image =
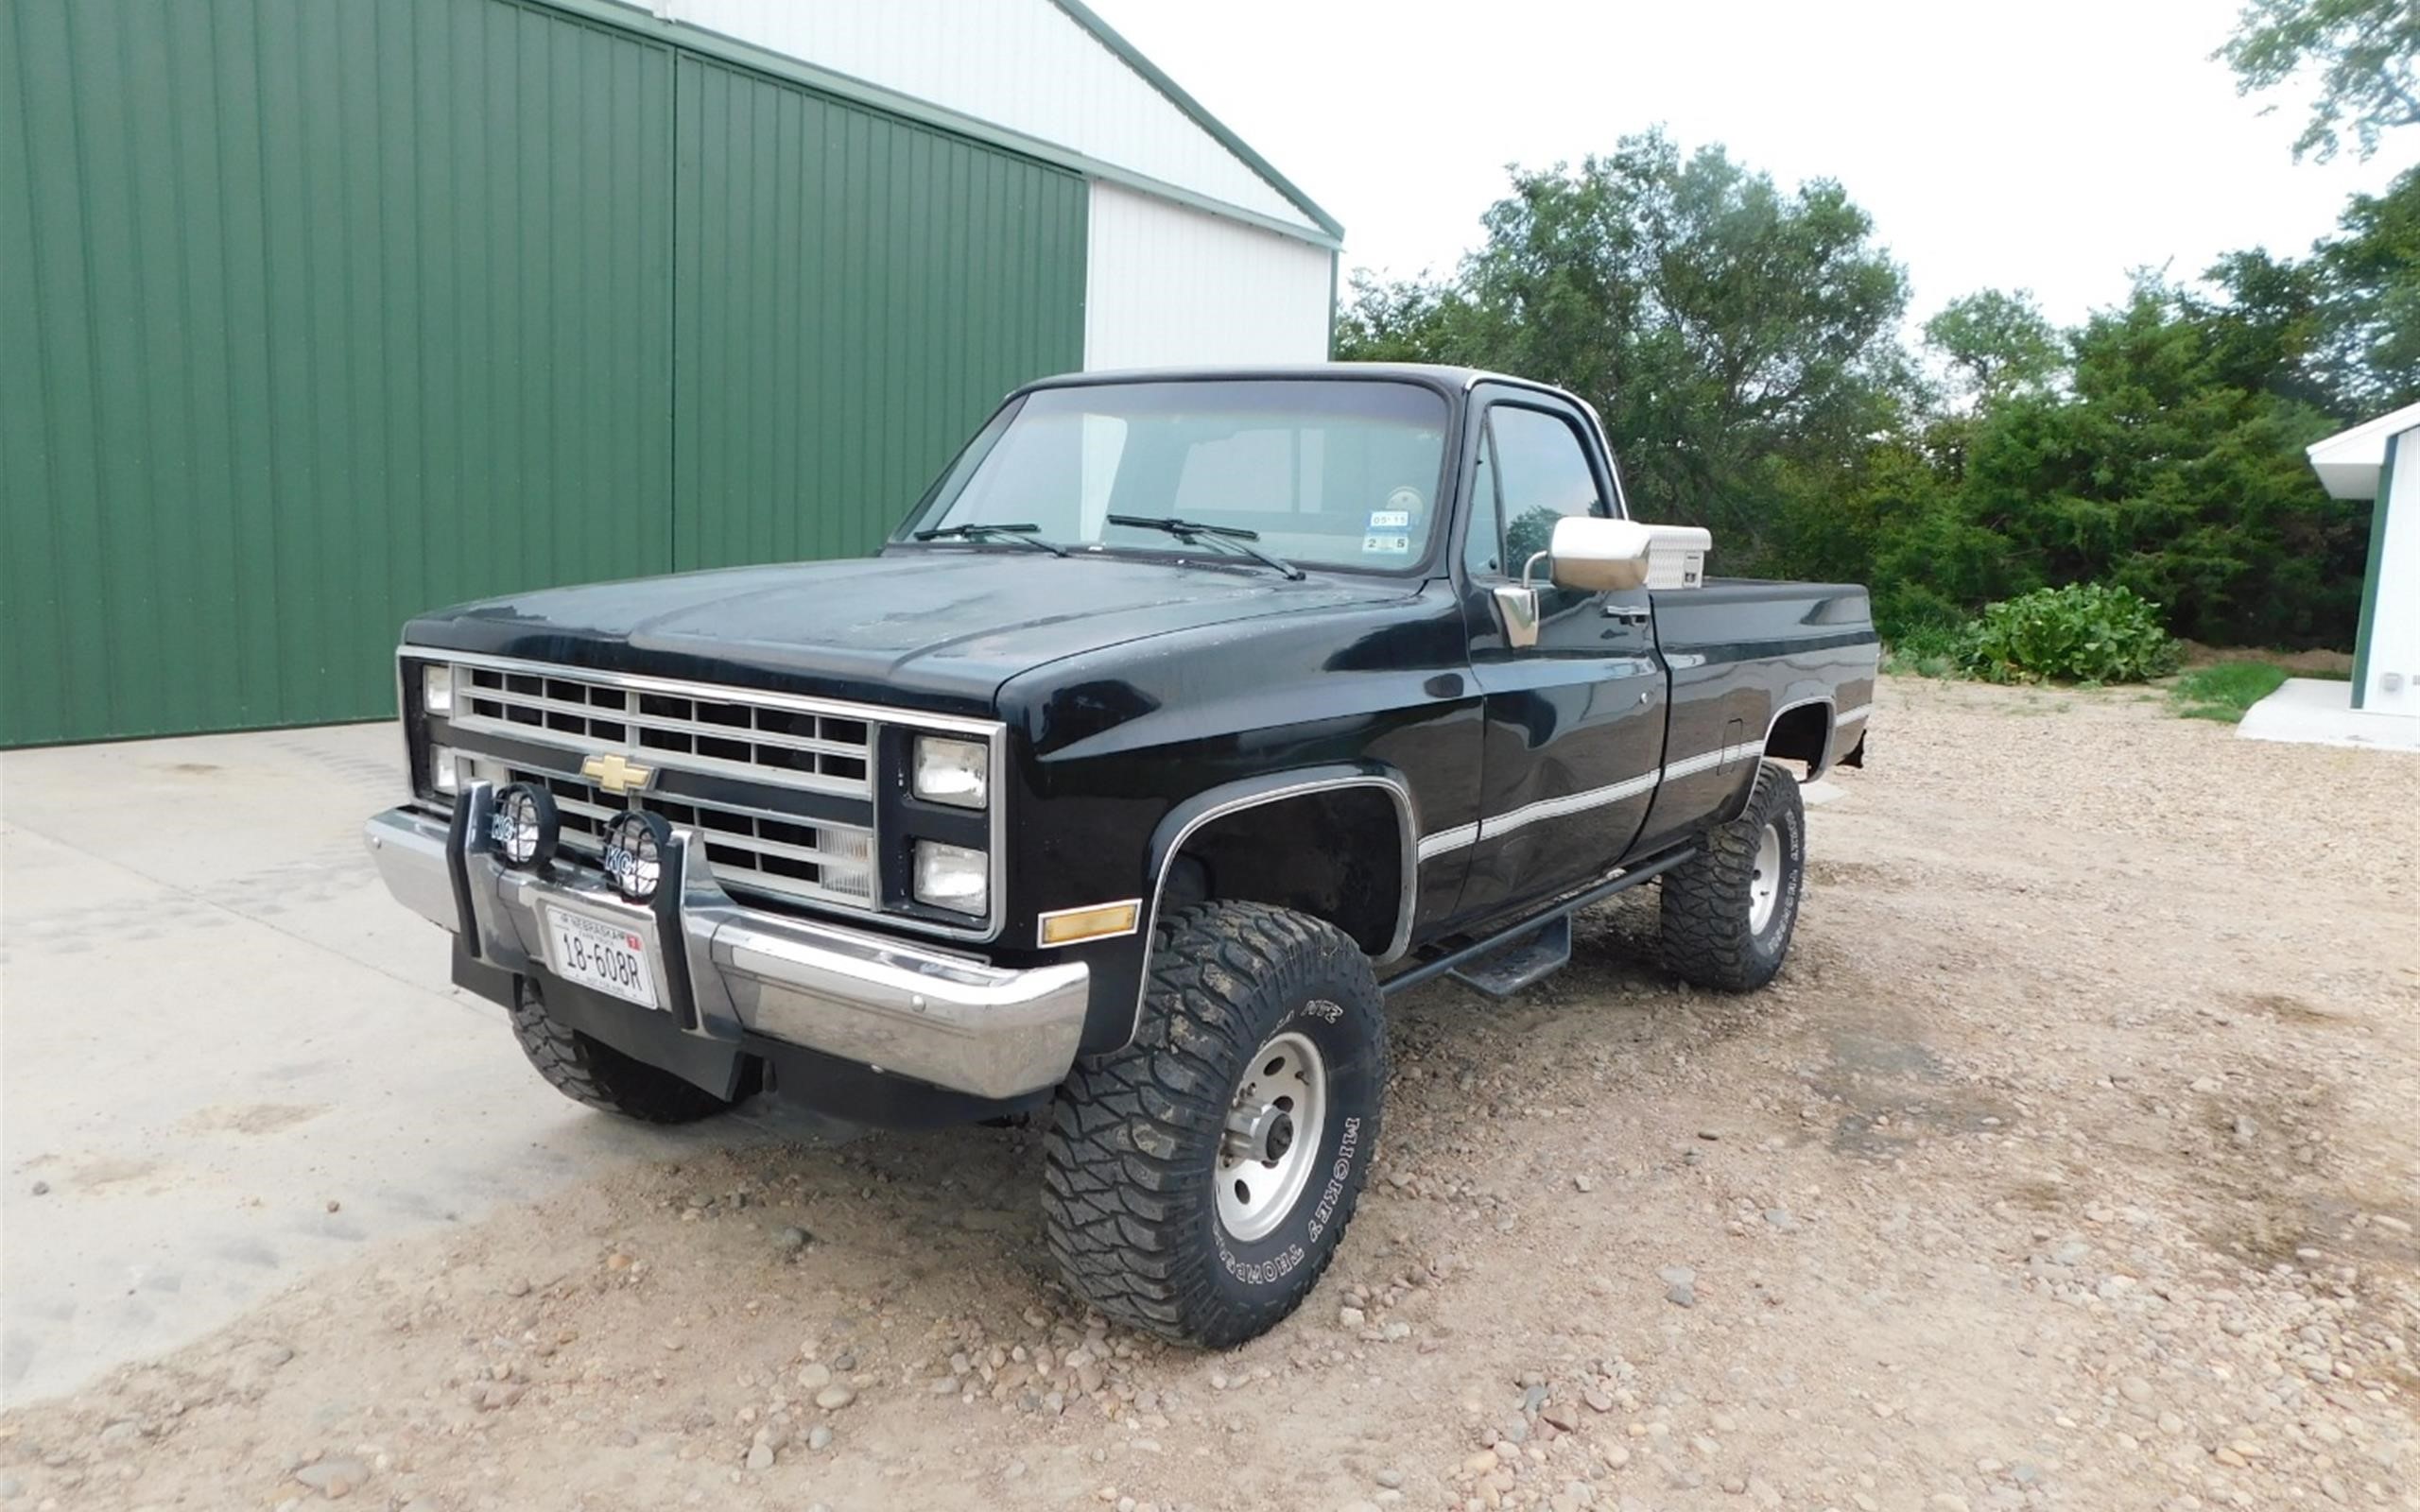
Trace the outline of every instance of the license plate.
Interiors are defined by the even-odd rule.
[[[646,940],[638,934],[619,925],[547,906],[544,910],[554,970],[566,980],[649,1008],[659,1006]]]

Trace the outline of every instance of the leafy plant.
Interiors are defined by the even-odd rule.
[[[2053,679],[2104,683],[2143,681],[2175,669],[2182,649],[2163,626],[2159,607],[2125,588],[2090,583],[2075,583],[2040,590],[1989,605],[1972,626],[1961,657],[1965,668],[1976,676],[2000,682]]]
[[[1960,676],[1968,632],[1964,627],[1933,620],[1921,620],[1885,630],[1883,671],[1940,679]]]
[[[2237,723],[2251,707],[2275,691],[2290,677],[2286,669],[2272,663],[2247,661],[2223,662],[2195,669],[2181,676],[2169,694],[2176,713],[2184,717]]]

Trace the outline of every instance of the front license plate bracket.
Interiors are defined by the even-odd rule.
[[[653,927],[592,916],[547,902],[540,907],[544,952],[549,969],[563,980],[645,1008],[661,1009],[666,1003],[656,976],[663,955],[652,937]]]

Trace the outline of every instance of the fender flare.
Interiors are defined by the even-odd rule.
[[[1374,962],[1383,965],[1400,958],[1409,949],[1418,889],[1418,816],[1409,783],[1398,770],[1376,763],[1346,763],[1269,773],[1213,787],[1177,804],[1160,820],[1150,838],[1147,864],[1145,903],[1139,934],[1144,951],[1149,952],[1170,868],[1192,834],[1216,819],[1242,811],[1317,792],[1360,787],[1380,789],[1392,799],[1397,821],[1401,891],[1392,939]],[[1133,1021],[1139,1022],[1149,986],[1148,966],[1137,989]]]
[[[1834,693],[1828,690],[1821,693],[1785,697],[1777,703],[1769,721],[1760,750],[1769,750],[1772,732],[1784,716],[1799,709],[1817,704],[1824,706],[1826,717],[1824,747],[1821,757],[1810,765],[1807,782],[1819,781],[1831,766],[1838,735],[1837,700]]]
[[[1806,782],[1819,781],[1830,768],[1840,734],[1835,694],[1827,692],[1792,696],[1788,693],[1778,699],[1768,720],[1768,727],[1754,747],[1753,757],[1745,765],[1745,775],[1737,792],[1727,799],[1717,812],[1717,824],[1727,823],[1737,817],[1753,794],[1757,767],[1770,748],[1772,735],[1782,718],[1793,711],[1814,705],[1822,705],[1827,713],[1824,748],[1818,760],[1810,765]]]

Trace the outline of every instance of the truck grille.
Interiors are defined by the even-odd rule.
[[[544,741],[550,735],[565,736],[583,753],[599,746],[627,748],[652,765],[853,797],[871,797],[870,728],[866,721],[737,699],[720,699],[634,690],[549,671],[542,675],[458,663],[454,668],[457,730]]]
[[[700,832],[717,880],[733,889],[860,909],[877,906],[872,826],[783,812],[779,797],[705,799],[664,792],[665,772],[745,780],[753,794],[775,788],[857,799],[872,821],[873,723],[867,719],[717,690],[629,687],[564,668],[521,669],[453,662],[447,739],[478,776],[498,784],[520,781],[544,786],[557,800],[565,849],[594,862],[605,824],[628,808],[643,809]],[[585,758],[614,751],[659,771],[652,789],[626,798],[602,792],[579,773]],[[482,749],[482,734],[509,740],[521,755]],[[560,757],[534,758],[532,747],[552,747]]]
[[[873,904],[872,833],[864,828],[824,821],[808,821],[758,809],[645,796],[629,802],[601,794],[587,781],[510,765],[503,780],[544,785],[557,800],[564,847],[593,863],[599,852],[603,827],[629,806],[658,814],[676,826],[694,827],[701,835],[717,877],[727,887],[863,908]]]

